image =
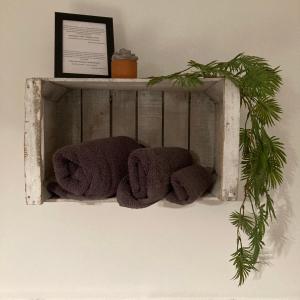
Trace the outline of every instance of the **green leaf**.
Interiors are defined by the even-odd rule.
[[[258,118],[261,124],[264,125],[268,126],[272,126],[276,123],[274,122],[280,120],[280,114],[282,113],[282,109],[281,108],[275,99],[271,98],[258,98],[252,112],[254,118],[255,117]]]
[[[248,235],[250,235],[253,229],[254,223],[253,218],[252,216],[248,216],[239,212],[236,211],[231,213],[230,218],[231,223],[235,226],[241,228],[242,231],[244,232]]]
[[[249,249],[249,248],[245,247],[241,247],[231,255],[233,257],[229,260],[232,261],[236,269],[236,272],[232,279],[234,279],[239,281],[239,286],[243,284],[249,275],[252,270],[256,270],[255,266],[253,264],[253,255]]]
[[[266,193],[266,212],[268,218],[269,216],[272,221],[273,218],[276,219],[276,215],[274,207],[274,202],[270,195],[268,194],[270,193]]]

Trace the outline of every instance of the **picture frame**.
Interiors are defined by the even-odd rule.
[[[54,71],[55,77],[68,78],[111,78],[111,58],[114,52],[113,18],[105,17],[55,12],[55,46]]]

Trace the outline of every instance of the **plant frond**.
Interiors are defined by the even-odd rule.
[[[248,216],[237,211],[231,213],[230,218],[231,223],[235,226],[241,228],[241,230],[247,234],[248,235],[250,235],[253,229],[254,223],[253,218],[252,216]]]
[[[280,119],[282,110],[275,97],[282,83],[279,67],[272,68],[265,58],[238,53],[233,59],[226,62],[213,61],[203,64],[190,60],[186,69],[169,75],[150,78],[149,85],[156,84],[163,80],[171,80],[176,86],[191,88],[203,83],[203,78],[220,77],[229,79],[240,89],[240,105],[245,107],[248,111],[244,127],[240,129],[240,143],[242,179],[245,183],[244,190],[245,198],[239,211],[234,211],[230,216],[230,221],[237,229],[237,250],[232,255],[231,260],[235,268],[236,272],[233,278],[238,280],[239,285],[243,284],[251,271],[256,270],[256,266],[259,262],[259,257],[264,246],[264,237],[269,221],[276,218],[273,200],[270,195],[269,191],[279,186],[283,180],[283,169],[286,163],[286,156],[283,143],[276,137],[267,135],[266,128],[275,125]],[[246,234],[249,246],[243,247],[240,231]],[[245,212],[246,199],[250,202],[252,213]]]

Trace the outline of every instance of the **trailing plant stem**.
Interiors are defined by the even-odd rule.
[[[264,246],[264,237],[269,221],[276,217],[270,190],[277,188],[283,181],[283,169],[286,162],[286,156],[283,145],[277,137],[268,135],[267,128],[275,125],[279,121],[282,111],[275,97],[282,83],[278,67],[272,68],[265,59],[253,56],[241,54],[226,62],[213,61],[207,64],[201,64],[192,60],[188,62],[187,69],[165,76],[152,77],[149,82],[149,86],[164,80],[170,80],[175,84],[182,87],[193,87],[202,83],[203,78],[221,77],[229,79],[240,89],[240,105],[248,109],[244,127],[240,129],[240,146],[242,173],[242,179],[244,183],[244,196],[239,210],[233,212],[230,216],[230,221],[236,228],[236,251],[232,254],[230,259],[235,267],[235,274],[233,278],[237,280],[239,285],[243,284],[251,271],[255,271],[259,256]],[[250,212],[247,211],[246,206],[250,202]],[[242,241],[248,239],[247,245]]]

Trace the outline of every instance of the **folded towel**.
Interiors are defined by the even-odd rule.
[[[49,191],[60,197],[73,198],[87,198],[91,199],[113,197],[116,193],[117,187],[122,178],[128,173],[127,161],[130,153],[134,150],[141,147],[137,142],[130,138],[122,137],[116,137],[93,140],[77,145],[72,145],[66,146],[56,151],[53,157],[53,165],[57,182],[48,185]]]
[[[135,150],[129,155],[128,162],[128,171],[129,177],[123,179],[118,188],[117,193],[117,199],[120,205],[133,208],[140,208],[148,206],[158,201],[166,196],[170,190],[170,175],[177,170],[192,164],[192,158],[190,152],[184,149],[176,147],[167,147],[165,148],[144,148]]]
[[[214,177],[212,173],[208,169],[203,167],[199,165],[192,165],[181,169],[175,172],[171,176],[171,183],[173,191],[167,195],[166,199],[171,202],[183,205],[188,204],[194,202],[197,198],[201,196],[211,187],[214,182]]]

